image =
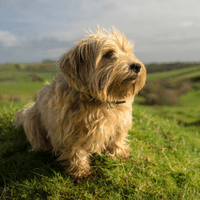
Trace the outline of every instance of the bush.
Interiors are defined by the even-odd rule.
[[[145,86],[141,91],[139,94],[145,98],[145,104],[150,105],[167,105],[171,106],[175,105],[179,105],[179,96],[188,92],[192,89],[192,85],[190,82],[186,81],[177,80],[171,79],[167,79],[165,80],[160,80],[148,81]]]
[[[40,62],[45,63],[55,63],[56,61],[52,59],[44,59]]]
[[[2,77],[0,78],[0,82],[6,83],[7,82],[14,83],[19,82],[19,79],[15,76],[11,76],[13,77]]]
[[[38,76],[33,74],[34,75],[30,75],[29,77],[29,81],[36,82],[36,81],[41,82],[45,81],[44,80],[44,79]]]
[[[152,63],[146,64],[147,72],[150,73],[161,72],[166,71],[170,71],[175,69],[179,69],[188,68],[193,66],[197,66],[200,65],[200,63],[198,62],[165,62],[161,63]]]
[[[34,72],[42,73],[45,72],[58,72],[58,69],[56,68],[54,63],[36,63],[34,64],[33,64],[29,65],[31,64],[26,65],[24,69],[25,71]]]
[[[200,76],[195,76],[197,77],[194,77],[190,80],[194,83],[200,83]]]
[[[9,99],[9,101],[14,102],[21,102],[21,99],[17,97],[13,96],[12,95]]]
[[[14,64],[15,69],[19,71],[21,70],[20,64]]]
[[[35,94],[33,98],[34,103],[37,99],[38,95],[39,94]]]

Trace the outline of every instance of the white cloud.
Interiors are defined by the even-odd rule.
[[[0,41],[3,42],[4,46],[7,47],[16,46],[20,44],[20,39],[16,36],[7,31],[0,31]]]
[[[183,27],[190,27],[195,26],[195,23],[191,21],[184,21],[180,23],[180,26]]]
[[[51,49],[47,51],[48,55],[48,57],[53,58],[55,59],[56,57],[56,59],[62,55],[63,53],[67,52],[67,48],[57,48],[55,49]]]
[[[91,28],[94,32],[97,24],[107,29],[115,26],[119,31],[123,31],[127,38],[135,43],[136,54],[146,61],[155,59],[155,62],[158,58],[162,61],[169,54],[168,58],[180,59],[167,52],[185,50],[180,55],[185,58],[199,60],[199,55],[195,54],[191,56],[190,51],[197,52],[199,45],[200,38],[199,34],[200,30],[199,0],[170,0],[166,1],[162,0],[154,0],[150,1],[142,0],[138,1],[128,0],[123,1],[117,0],[100,0],[96,1],[92,0],[84,0],[86,1],[76,0],[72,1],[60,0],[59,2],[51,0],[31,0],[27,1],[21,0],[1,0],[0,13],[3,13],[1,20],[6,26],[8,31],[3,31],[0,25],[0,52],[1,50],[0,58],[1,62],[5,61],[9,61],[11,57],[9,53],[5,56],[8,51],[12,52],[12,59],[39,60],[49,57],[56,58],[68,50],[69,46],[73,46],[72,42],[76,41],[88,35],[83,31]],[[146,55],[144,51],[148,52]],[[157,55],[151,58],[155,54]]]

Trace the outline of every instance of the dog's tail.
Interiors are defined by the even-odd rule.
[[[14,128],[18,128],[22,126],[23,126],[24,121],[26,112],[27,110],[28,109],[34,105],[34,103],[29,103],[31,104],[27,104],[24,108],[20,110],[16,113],[15,118],[13,125],[16,127]]]

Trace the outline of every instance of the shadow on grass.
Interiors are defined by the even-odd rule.
[[[1,145],[0,152],[0,188],[3,189],[7,185],[11,184],[13,182],[20,182],[24,180],[29,180],[36,176],[36,174],[40,174],[46,176],[51,177],[54,175],[53,171],[58,172],[62,172],[61,166],[56,162],[56,157],[50,153],[42,152],[37,152],[31,151],[31,147],[26,138],[23,128],[17,130],[13,128],[14,129],[6,134],[0,134],[0,141]]]
[[[56,157],[52,153],[40,151],[38,152],[31,151],[31,146],[27,140],[24,132],[23,128],[15,129],[11,127],[7,133],[8,134],[0,134],[0,143],[4,145],[0,149],[0,194],[3,190],[3,189],[13,183],[20,183],[26,180],[30,181],[30,180],[36,178],[34,177],[46,176],[50,178],[54,177],[56,172],[60,173],[63,177],[67,175],[63,171],[61,164],[56,161]],[[106,176],[103,171],[103,168],[107,169],[113,165],[109,162],[117,162],[109,159],[105,156],[101,156],[95,153],[92,160],[91,167],[94,173],[90,177],[91,180],[95,177],[96,180],[105,180]],[[71,178],[71,181],[76,185],[84,182],[88,179],[84,179],[76,180]]]

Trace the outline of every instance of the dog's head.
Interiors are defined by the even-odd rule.
[[[59,68],[66,77],[67,80],[71,87],[78,91],[87,93],[103,101],[112,101],[126,99],[127,97],[131,97],[137,94],[144,85],[146,78],[146,69],[142,62],[135,57],[133,44],[127,40],[125,36],[114,28],[112,32],[97,28],[97,33],[90,32],[87,38],[80,40],[75,47],[61,57],[59,63]]]

